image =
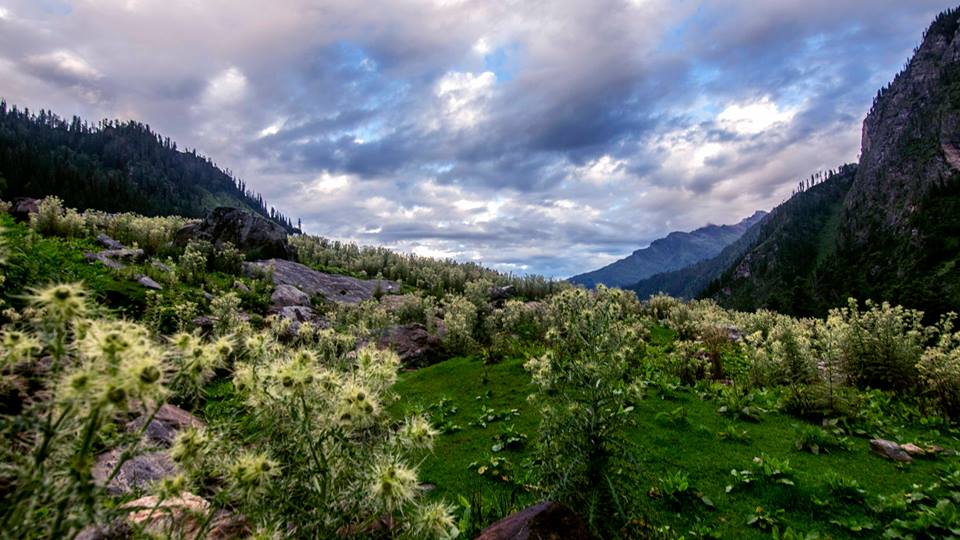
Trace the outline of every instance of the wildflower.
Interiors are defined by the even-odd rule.
[[[210,441],[205,430],[201,428],[190,427],[177,434],[172,445],[170,453],[171,458],[174,462],[182,465],[186,468],[196,468],[200,461],[206,454]]]
[[[6,358],[9,363],[15,363],[28,360],[34,357],[42,348],[40,341],[34,336],[21,331],[11,330],[3,331],[1,341]]]
[[[80,283],[69,283],[52,285],[44,289],[35,289],[29,300],[45,314],[56,321],[65,322],[77,317],[82,317],[87,313],[86,293]]]
[[[438,433],[423,416],[418,415],[407,418],[398,433],[399,442],[406,448],[428,450],[432,448],[434,439]]]
[[[371,472],[371,482],[369,488],[369,493],[373,500],[380,504],[386,512],[392,513],[413,500],[417,494],[417,483],[416,470],[408,467],[400,461],[392,457],[383,457],[375,463]]]
[[[410,528],[413,538],[436,538],[442,540],[451,540],[459,536],[459,532],[451,508],[441,502],[418,505],[414,512]]]
[[[341,425],[358,428],[364,428],[372,425],[379,411],[379,404],[369,390],[354,383],[342,386],[339,403],[336,413],[336,417]]]
[[[247,493],[264,487],[271,478],[279,473],[278,463],[268,458],[267,454],[247,452],[238,457],[231,465],[229,469],[230,480],[236,488]]]

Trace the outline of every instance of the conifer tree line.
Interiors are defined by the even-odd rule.
[[[0,99],[0,198],[59,196],[69,207],[97,209],[112,212],[134,212],[146,215],[181,215],[187,217],[202,217],[215,206],[235,206],[249,209],[282,225],[290,232],[298,231],[292,220],[266,203],[261,195],[248,188],[245,182],[193,149],[180,149],[174,141],[153,131],[149,125],[137,121],[102,120],[93,126],[76,115],[67,120],[47,110],[36,112],[11,106]]]

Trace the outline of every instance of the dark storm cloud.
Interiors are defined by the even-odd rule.
[[[429,254],[484,261],[504,269],[566,275],[599,266],[673,230],[735,221],[781,202],[799,177],[857,159],[859,124],[875,92],[901,67],[932,17],[951,3],[943,1],[865,1],[607,0],[549,3],[447,0],[353,2],[293,0],[271,4],[231,0],[80,0],[41,4],[27,0],[0,0],[0,95],[13,103],[96,119],[111,116],[144,120],[188,149],[195,147],[241,176],[287,214],[301,217],[310,232]]]

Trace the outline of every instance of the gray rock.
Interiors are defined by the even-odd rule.
[[[496,286],[490,289],[490,302],[497,306],[501,306],[507,300],[514,298],[516,294],[515,286],[510,285],[504,286]]]
[[[191,427],[198,428],[204,427],[205,423],[190,413],[176,406],[169,404],[163,404],[145,430],[145,435],[148,441],[163,447],[170,447],[179,432]],[[143,427],[146,418],[142,416],[127,423],[126,429],[130,432],[135,432]]]
[[[384,329],[378,342],[379,347],[394,350],[405,365],[421,367],[440,360],[442,356],[442,340],[437,336],[430,334],[424,325],[417,323],[395,326]]]
[[[276,286],[271,298],[272,305],[274,309],[278,309],[290,306],[311,306],[310,296],[294,286],[286,284],[281,284]]]
[[[870,443],[871,450],[875,453],[883,457],[899,462],[911,462],[912,458],[900,445],[892,441],[881,439],[872,439]]]
[[[120,449],[114,449],[97,457],[91,472],[95,482],[102,486],[106,485],[108,491],[114,494],[127,494],[139,489],[143,489],[160,480],[176,473],[176,467],[166,451],[153,451],[142,453],[131,458],[124,462],[118,473],[107,486],[107,480],[121,457]]]
[[[79,532],[74,540],[125,540],[133,538],[133,530],[129,523],[122,520],[118,520],[108,525],[91,525],[86,527]]]
[[[119,270],[127,266],[106,256],[101,253],[85,253],[84,256],[85,260],[92,263],[99,262],[108,268]]]
[[[235,284],[235,288],[242,293],[249,294],[251,291],[244,283],[240,281],[236,281]]]
[[[164,263],[154,259],[151,263],[154,267],[165,273],[173,273],[172,269]]]
[[[569,508],[558,503],[547,501],[527,508],[511,515],[495,523],[480,533],[476,540],[591,540],[592,538],[583,520]]]
[[[235,208],[220,207],[213,210],[202,222],[189,224],[177,231],[174,238],[175,245],[183,247],[191,240],[203,240],[211,242],[215,247],[220,248],[228,242],[252,258],[276,257],[286,259],[296,257],[295,249],[290,246],[287,239],[287,231],[280,225],[258,214]]]
[[[113,250],[121,250],[127,248],[123,244],[113,239],[105,234],[101,233],[96,236],[96,240],[102,245],[108,249]]]
[[[137,283],[138,283],[146,288],[156,290],[162,290],[164,287],[148,276],[140,275],[137,279]]]
[[[138,260],[144,257],[144,250],[137,248],[122,248],[118,249],[110,249],[101,251],[98,255],[114,259],[121,259]]]
[[[379,284],[380,291],[385,294],[398,292],[400,288],[396,282],[385,280],[362,280],[346,276],[323,273],[312,269],[304,265],[290,261],[278,259],[272,259],[245,263],[244,268],[247,275],[260,276],[267,274],[272,267],[272,278],[275,285],[291,285],[310,296],[321,295],[326,301],[350,304],[354,304],[373,298]]]
[[[30,222],[30,214],[36,214],[39,210],[39,200],[31,198],[24,197],[14,199],[12,208],[10,213],[16,221],[23,222]]]
[[[307,322],[315,322],[320,319],[312,308],[305,306],[285,306],[277,311],[277,315],[282,318],[285,318],[298,323]]]

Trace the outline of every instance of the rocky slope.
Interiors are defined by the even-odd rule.
[[[955,9],[942,13],[929,28],[910,62],[888,87],[880,91],[864,123],[860,163],[837,213],[818,228],[787,227],[772,233],[736,262],[706,294],[727,305],[748,309],[770,306],[793,312],[821,311],[841,303],[848,296],[888,301],[922,309],[933,315],[960,308],[960,96],[960,11]],[[791,260],[788,254],[807,253],[803,260]],[[801,292],[805,298],[797,305],[792,291]]]
[[[612,287],[624,287],[656,274],[682,268],[714,257],[729,245],[735,242],[753,225],[758,222],[767,214],[763,210],[733,225],[709,225],[690,232],[673,232],[664,238],[656,240],[647,247],[634,252],[629,256],[597,270],[571,277],[568,281],[591,288],[601,284]]]

